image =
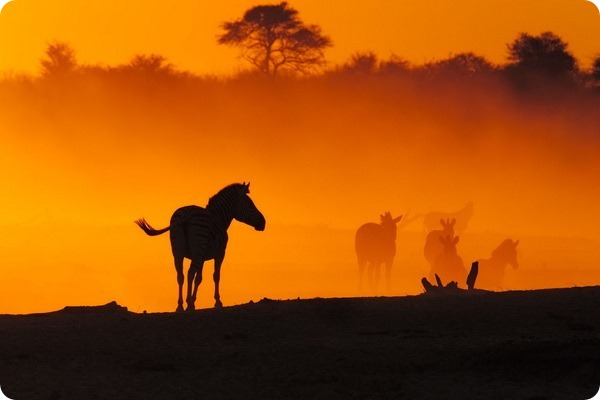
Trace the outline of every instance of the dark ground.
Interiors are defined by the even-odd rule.
[[[99,307],[69,307],[55,313],[0,316],[0,387],[10,399],[426,399],[565,399],[582,400],[591,398],[600,387],[600,287],[580,288],[498,293],[471,293],[389,298],[364,298],[275,301],[266,299],[254,304],[184,313],[134,314],[113,303]]]

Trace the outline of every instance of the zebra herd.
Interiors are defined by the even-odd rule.
[[[222,307],[219,290],[220,272],[225,255],[228,239],[227,230],[234,219],[261,231],[265,230],[266,220],[249,196],[251,184],[243,182],[229,185],[210,198],[205,208],[193,205],[178,208],[172,215],[169,226],[161,229],[154,229],[144,218],[134,221],[148,236],[156,236],[170,231],[170,241],[177,276],[178,290],[178,302],[177,311],[183,311],[183,288],[185,280],[183,264],[186,258],[192,260],[187,275],[187,310],[194,310],[197,293],[202,280],[202,270],[205,261],[214,260],[214,293],[215,307]],[[364,270],[367,269],[370,288],[376,287],[379,280],[381,264],[385,264],[386,278],[389,289],[392,266],[396,252],[397,223],[401,220],[402,216],[395,218],[388,212],[381,216],[381,223],[366,223],[359,227],[355,236],[355,249],[359,266],[359,281],[362,286]],[[453,280],[461,280],[466,277],[466,270],[456,252],[456,246],[460,237],[453,235],[456,219],[439,220],[443,229],[431,231],[427,236],[424,253],[431,266],[430,276],[436,273]],[[480,261],[480,271],[484,284],[495,290],[501,283],[506,265],[510,264],[517,269],[516,250],[518,243],[507,238],[492,254],[492,258]],[[468,211],[472,213],[472,203]]]
[[[355,247],[359,268],[359,285],[362,286],[363,270],[368,267],[369,283],[372,290],[376,289],[379,279],[381,263],[385,264],[387,285],[390,286],[390,273],[396,251],[396,224],[402,217],[392,218],[390,212],[381,215],[381,223],[366,223],[359,227],[355,236]],[[429,280],[435,282],[435,275],[439,276],[446,282],[454,281],[461,285],[465,284],[467,277],[467,272],[462,259],[458,254],[456,246],[461,238],[455,232],[456,218],[441,218],[439,222],[443,228],[430,231],[426,237],[423,253],[425,258],[430,265]],[[477,280],[477,287],[492,290],[502,289],[506,266],[510,265],[515,269],[519,267],[516,248],[520,242],[506,239],[493,251],[490,259],[479,259],[479,272]],[[467,205],[472,214],[472,202]],[[463,220],[462,226],[466,226]]]

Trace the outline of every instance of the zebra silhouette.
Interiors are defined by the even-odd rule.
[[[502,284],[504,279],[506,266],[511,265],[514,269],[518,269],[519,265],[517,257],[517,248],[519,240],[513,241],[510,239],[505,239],[498,247],[492,251],[491,258],[479,260],[479,274],[476,282],[476,286],[483,289],[494,290],[504,290]]]
[[[375,290],[379,280],[380,266],[383,262],[386,266],[386,277],[388,290],[390,286],[391,270],[396,251],[397,223],[401,220],[402,216],[393,219],[389,211],[379,217],[381,218],[381,224],[371,223],[366,223],[360,226],[357,231],[355,237],[355,249],[359,266],[359,284],[362,288],[362,283],[364,270],[368,262],[368,274],[371,290]]]
[[[454,237],[454,227],[456,223],[456,219],[445,219],[440,219],[439,223],[440,223],[443,229],[433,230],[428,233],[423,251],[425,258],[432,269],[438,256],[442,254],[445,246],[442,239],[447,236],[453,239]],[[433,279],[433,275],[430,274],[430,279]]]
[[[222,307],[219,290],[220,272],[223,261],[228,240],[227,230],[233,219],[249,225],[262,232],[265,228],[266,221],[263,215],[257,208],[249,196],[250,183],[236,183],[226,187],[210,198],[206,208],[192,205],[179,208],[173,214],[168,227],[157,230],[151,227],[144,218],[134,221],[148,236],[155,236],[170,231],[170,239],[179,289],[178,306],[176,311],[183,311],[183,300],[182,293],[184,281],[183,264],[185,258],[190,259],[191,263],[188,272],[187,301],[187,310],[194,310],[197,291],[202,279],[202,272],[204,261],[214,259],[214,271],[213,278],[215,286],[214,296],[215,302],[215,307]],[[192,292],[192,282],[194,285]]]
[[[439,236],[439,241],[443,246],[443,252],[437,256],[431,267],[429,275],[429,279],[433,281],[437,275],[445,282],[449,282],[454,281],[461,285],[466,281],[467,273],[462,259],[458,254],[456,246],[459,241],[459,236]]]

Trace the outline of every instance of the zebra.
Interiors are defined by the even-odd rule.
[[[494,250],[492,251],[491,258],[478,260],[479,264],[479,274],[476,283],[479,288],[491,290],[503,289],[502,284],[505,274],[506,266],[510,264],[514,269],[519,269],[519,263],[517,257],[517,247],[519,243],[519,240],[514,241],[510,239],[506,239]]]
[[[258,231],[264,231],[266,224],[265,218],[248,195],[250,191],[250,183],[245,183],[230,184],[210,198],[206,208],[193,205],[181,207],[173,213],[168,227],[159,230],[152,228],[144,218],[134,221],[148,236],[155,236],[170,231],[170,239],[179,288],[178,305],[176,311],[183,311],[183,300],[182,293],[184,281],[183,264],[185,258],[190,259],[191,263],[188,272],[187,299],[187,310],[194,310],[197,291],[202,279],[202,272],[204,261],[214,259],[214,271],[213,278],[215,286],[214,296],[216,309],[222,307],[219,290],[220,272],[223,261],[228,240],[227,230],[233,219],[240,221],[253,227]],[[194,287],[192,292],[192,282]]]
[[[434,262],[431,266],[429,277],[430,280],[434,281],[436,275],[440,277],[444,282],[449,282],[454,281],[461,285],[467,279],[467,273],[462,259],[458,254],[456,246],[459,241],[459,236],[448,236],[440,236],[438,239],[443,247],[442,253],[437,256]]]
[[[362,279],[365,266],[369,263],[368,270],[369,282],[372,290],[376,289],[379,279],[381,262],[386,264],[386,276],[388,291],[390,287],[391,269],[396,251],[396,242],[397,228],[396,224],[401,220],[402,216],[393,219],[389,211],[387,212],[379,217],[381,218],[381,224],[371,223],[366,223],[360,226],[355,235],[355,250],[359,266],[359,286],[362,287]]]
[[[425,258],[432,269],[439,255],[443,254],[444,250],[444,245],[442,239],[443,237],[450,237],[451,241],[455,236],[454,227],[456,223],[456,219],[439,219],[443,229],[433,230],[428,233],[426,239],[423,252]],[[433,275],[430,275],[430,279],[433,279]]]

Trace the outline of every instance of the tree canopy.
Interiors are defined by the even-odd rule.
[[[298,11],[289,6],[285,1],[277,5],[260,5],[247,10],[241,19],[223,23],[222,27],[225,32],[218,37],[218,43],[241,48],[241,57],[249,62],[261,72],[268,75],[276,75],[282,72],[301,73],[308,73],[325,64],[324,49],[332,44],[330,38],[322,34],[319,25],[305,25],[298,15]]]
[[[55,41],[55,42],[49,44],[46,50],[46,58],[41,60],[42,72],[43,76],[55,76],[53,77],[64,76],[73,71],[77,66],[75,51],[69,44],[62,42]]]
[[[577,63],[575,57],[567,50],[568,44],[555,34],[551,32],[545,32],[537,36],[525,33],[521,33],[514,42],[508,45],[509,59],[512,67],[520,72],[528,74],[535,74],[552,77],[567,76],[577,71]]]

